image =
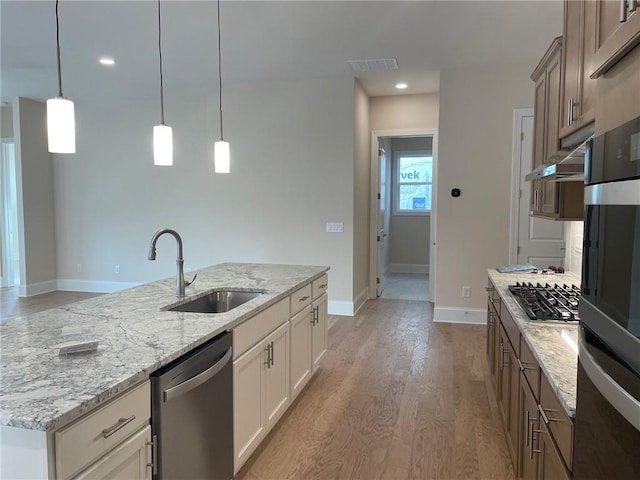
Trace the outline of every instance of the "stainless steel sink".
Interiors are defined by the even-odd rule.
[[[265,291],[257,291],[226,290],[222,291],[216,291],[188,302],[172,307],[165,309],[169,311],[201,313],[220,313],[227,312],[263,294]]]

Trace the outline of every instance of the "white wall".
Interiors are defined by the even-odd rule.
[[[186,270],[226,261],[314,264],[330,266],[330,305],[343,307],[353,301],[354,115],[354,89],[352,81],[325,80],[297,81],[238,85],[225,88],[224,107],[225,137],[231,144],[231,174],[214,175],[212,161],[213,142],[219,137],[217,97],[213,88],[211,94],[179,98],[165,95],[165,121],[174,128],[174,167],[154,167],[152,157],[152,126],[159,121],[158,101],[126,101],[77,105],[77,155],[55,158],[56,208],[59,278],[70,280],[69,285],[91,287],[91,282],[125,282],[144,282],[175,275],[176,244],[171,237],[159,239],[157,261],[146,260],[150,238],[161,227],[174,227],[183,237]],[[324,227],[327,221],[344,221],[345,234],[327,234]],[[76,272],[77,263],[83,263],[83,273]],[[114,265],[120,265],[120,274],[114,274]]]
[[[368,297],[370,249],[369,245],[370,205],[370,187],[371,165],[369,115],[369,97],[356,79],[354,83],[354,140],[353,144],[354,148],[353,159],[354,166],[353,209],[354,227],[353,244],[353,273],[353,292],[356,310]]]
[[[486,269],[508,262],[509,216],[513,109],[532,106],[533,99],[533,84],[528,77],[534,66],[528,65],[487,66],[446,70],[441,73],[437,215],[436,318],[439,308],[485,309]],[[471,286],[471,297],[467,299],[461,296],[462,286]],[[450,192],[453,187],[461,188],[462,195],[457,198],[451,197]]]
[[[429,94],[403,95],[370,97],[370,126],[371,130],[435,129],[437,129],[439,121],[439,93]]]
[[[13,138],[13,112],[11,106],[0,106],[0,138]]]
[[[55,290],[57,274],[56,269],[56,229],[55,225],[53,167],[47,144],[46,121],[46,103],[18,97],[14,105],[14,130],[18,215],[18,233],[21,255],[20,295],[23,296]]]

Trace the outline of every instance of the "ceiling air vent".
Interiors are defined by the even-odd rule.
[[[349,65],[352,71],[359,72],[379,71],[388,70],[397,70],[398,66],[397,59],[392,58],[390,59],[380,59],[358,60],[352,60],[347,62]]]

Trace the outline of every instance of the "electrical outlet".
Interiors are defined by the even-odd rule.
[[[463,286],[462,289],[462,297],[465,298],[470,298],[470,287],[468,286]]]
[[[78,273],[82,273],[83,269],[83,267],[82,263],[78,263],[76,266],[76,272]]]
[[[329,233],[343,233],[344,231],[344,226],[343,222],[327,222],[326,225],[326,232]]]
[[[115,274],[119,274],[120,272],[120,265],[115,265],[114,268],[114,272]]]

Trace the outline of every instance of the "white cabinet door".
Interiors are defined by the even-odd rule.
[[[105,479],[103,480],[143,480],[151,478],[151,468],[146,465],[151,462],[150,453],[151,430],[150,426],[147,426],[131,437],[99,460],[93,465],[76,476],[73,480]]]
[[[291,367],[290,365],[291,389],[291,400],[295,399],[298,394],[306,384],[311,376],[311,335],[312,323],[311,307],[307,306],[305,309],[290,319],[290,334],[291,338],[290,347]]]
[[[264,366],[265,378],[265,400],[267,427],[269,429],[273,426],[282,415],[287,408],[290,402],[289,355],[289,322],[286,322],[265,339],[265,347],[271,351],[270,354],[271,358],[269,364]]]
[[[265,350],[265,343],[261,342],[246,352],[246,353],[233,362],[234,376],[234,472],[237,472],[258,445],[265,434],[266,423],[264,409],[264,385],[265,377],[263,373],[266,368],[267,354]]]
[[[327,336],[328,318],[327,320],[328,297],[326,293],[312,303],[312,317],[313,321],[312,328],[312,372],[315,372],[318,368],[327,348]]]

